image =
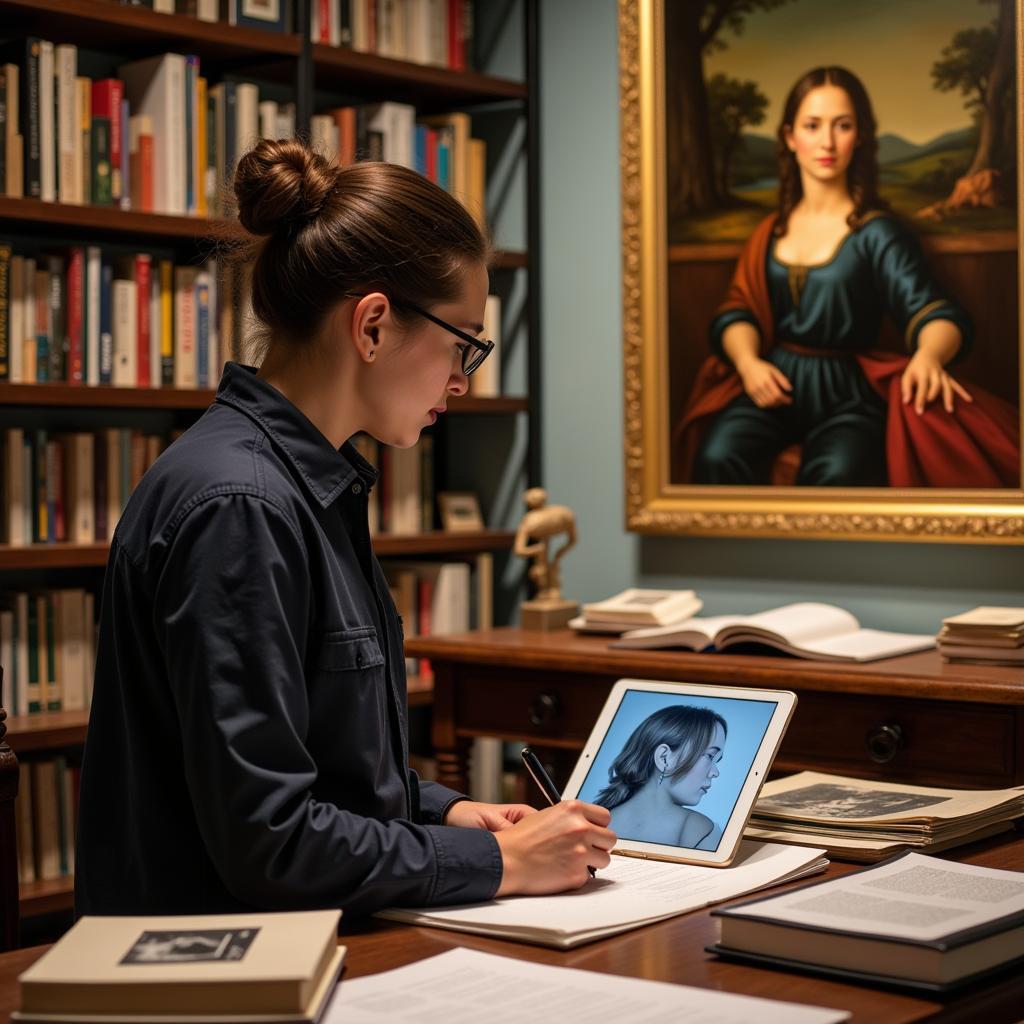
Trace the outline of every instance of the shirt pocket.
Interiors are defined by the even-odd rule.
[[[317,657],[315,672],[320,673],[335,673],[358,672],[383,666],[385,662],[374,627],[359,627],[349,630],[335,631],[324,634]]]

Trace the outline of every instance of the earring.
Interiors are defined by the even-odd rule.
[[[664,781],[665,775],[665,768],[663,767],[660,771],[660,776],[658,781],[658,785],[661,786]]]
[[[375,356],[375,350],[370,350],[368,354],[368,359],[373,359]]]

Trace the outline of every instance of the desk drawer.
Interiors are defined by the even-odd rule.
[[[493,735],[530,742],[543,741],[552,746],[583,747],[615,680],[605,677],[495,668],[476,669],[468,667],[458,672],[455,696],[455,720],[458,724],[458,732],[464,735]]]
[[[910,700],[814,692],[800,694],[797,708],[776,761],[776,771],[811,769],[868,777],[956,787],[1000,788],[1022,783],[1018,752],[1022,728],[1018,710],[1010,706]]]

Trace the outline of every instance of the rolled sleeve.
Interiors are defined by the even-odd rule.
[[[428,825],[427,829],[434,843],[438,867],[435,887],[430,899],[431,905],[452,905],[485,901],[494,898],[502,880],[503,866],[500,850],[495,836],[487,830]]]

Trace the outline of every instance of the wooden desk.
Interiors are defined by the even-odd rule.
[[[779,772],[813,769],[890,780],[968,788],[1001,788],[1024,783],[1024,668],[943,664],[936,650],[867,664],[821,662],[785,657],[610,649],[607,638],[575,635],[569,630],[546,633],[507,628],[448,636],[408,639],[407,654],[431,659],[435,674],[433,738],[442,782],[465,791],[470,741],[477,736],[501,737],[565,751],[568,762],[581,749],[615,679],[629,677],[788,689],[798,692],[799,703],[776,762]]]
[[[613,974],[652,979],[774,999],[833,1007],[851,1011],[853,1024],[907,1024],[917,1022],[1008,1024],[1019,1020],[1024,1004],[1024,977],[1010,973],[1005,979],[944,1002],[863,986],[855,986],[780,971],[729,964],[703,952],[717,936],[717,924],[707,911],[699,911],[589,944],[567,952],[439,930],[406,926],[387,922],[369,922],[345,929],[341,939],[349,948],[343,979],[351,979],[396,967],[461,946],[532,961]],[[1024,870],[1024,837],[1011,840],[990,840],[961,850],[958,859],[991,867]],[[0,955],[0,1024],[5,1024],[18,1003],[16,976],[43,952],[43,946]],[[833,864],[828,873],[834,876],[850,871],[853,865]]]

